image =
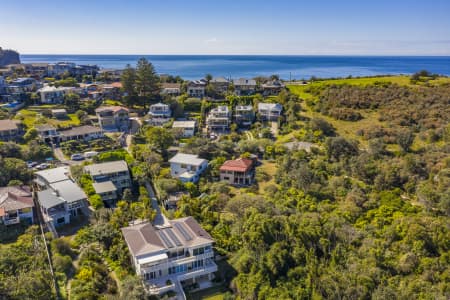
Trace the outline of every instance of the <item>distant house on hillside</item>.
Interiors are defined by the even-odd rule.
[[[282,112],[283,108],[281,104],[277,103],[259,103],[258,106],[258,111],[259,117],[261,121],[277,121],[282,114]]]
[[[118,130],[119,131],[126,131],[129,129],[130,123],[129,117],[129,113],[128,109],[123,107],[117,106],[102,106],[95,110],[98,120],[100,126],[103,130],[110,131]]]
[[[242,127],[246,127],[251,126],[255,118],[255,114],[252,106],[250,105],[239,105],[235,107],[234,120],[238,126]]]
[[[177,129],[182,131],[182,136],[186,138],[194,136],[196,127],[196,121],[194,120],[190,120],[186,121],[174,121],[172,127],[172,128]]]
[[[202,79],[200,80],[190,81],[187,86],[187,92],[190,97],[201,98],[202,98],[205,96],[205,92],[207,83],[206,80]]]
[[[223,132],[228,131],[231,123],[231,114],[229,109],[228,106],[219,106],[217,107],[212,109],[209,113],[206,119],[206,123],[208,131],[213,132]]]
[[[239,78],[241,79],[234,79],[233,82],[235,93],[235,94],[239,96],[244,95],[250,95],[255,93],[257,86],[257,84],[255,80],[251,79]]]
[[[161,94],[164,95],[177,96],[181,94],[181,84],[179,83],[162,83],[161,90]]]
[[[172,112],[168,104],[158,103],[150,106],[149,115],[151,117],[150,122],[150,124],[155,125],[161,125],[166,123],[170,121],[170,119]]]
[[[15,120],[11,120],[5,119],[7,120],[0,120],[0,140],[3,141],[12,141],[16,140],[20,138],[22,134],[22,128],[20,124],[20,121]]]
[[[41,100],[40,100],[42,104],[54,104],[63,103],[65,95],[75,91],[76,88],[72,87],[60,87],[48,86],[44,86],[44,87],[40,89],[37,91],[39,94],[41,98]]]
[[[66,109],[52,109],[51,112],[53,117],[57,119],[64,119],[68,118],[67,112]]]
[[[210,83],[218,93],[223,93],[227,92],[230,84],[230,81],[223,77],[216,77],[211,80]]]
[[[284,83],[278,80],[272,80],[274,81],[269,81],[263,84],[262,85],[263,95],[265,96],[274,95],[278,95],[285,87]]]

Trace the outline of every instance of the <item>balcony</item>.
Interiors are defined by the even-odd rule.
[[[14,218],[9,218],[4,220],[4,224],[7,225],[11,225],[20,223],[20,218],[18,217]]]

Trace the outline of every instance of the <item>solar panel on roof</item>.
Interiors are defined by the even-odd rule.
[[[173,248],[174,246],[167,236],[165,234],[163,231],[158,232],[160,233],[160,236],[164,242],[167,246],[169,248]]]
[[[171,239],[173,241],[174,241],[177,246],[182,246],[182,244],[178,238],[171,229],[166,229],[167,233]]]
[[[179,223],[175,223],[174,225],[179,231],[183,236],[186,241],[188,241],[192,240],[192,237],[186,230],[183,226],[183,225]]]

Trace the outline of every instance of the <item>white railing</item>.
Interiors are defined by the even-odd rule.
[[[14,218],[12,218],[10,219],[4,220],[4,224],[6,225],[10,225],[19,223],[20,222],[20,218],[18,217]]]

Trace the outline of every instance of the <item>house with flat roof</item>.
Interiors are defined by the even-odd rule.
[[[51,184],[70,179],[70,168],[67,166],[63,166],[65,167],[61,167],[43,170],[42,171],[38,171],[34,173],[35,177],[34,181],[37,185],[38,189],[44,189],[49,188]]]
[[[194,136],[196,127],[196,121],[194,120],[188,120],[186,121],[174,121],[172,127],[173,128],[177,130],[180,130],[181,132],[182,137],[188,138]]]
[[[200,80],[190,81],[187,86],[187,92],[189,96],[189,97],[202,98],[205,96],[206,87],[207,83],[206,80],[202,79]]]
[[[218,268],[214,260],[214,254],[212,246],[215,240],[191,217],[169,220],[169,226],[155,226],[147,222],[123,228],[121,230],[131,255],[131,260],[137,275],[141,277],[144,282],[148,293],[158,295],[171,290],[183,293],[183,285],[189,285],[198,282],[203,282],[212,280]],[[179,295],[181,299],[185,295]]]
[[[129,111],[127,108],[118,106],[102,106],[95,110],[98,121],[100,126],[103,130],[110,131],[128,131],[130,124],[129,115]]]
[[[234,121],[238,126],[243,127],[247,127],[251,126],[255,118],[255,114],[252,105],[237,105],[234,110]]]
[[[20,125],[20,121],[16,120],[11,120],[5,119],[7,120],[0,120],[0,140],[3,141],[13,141],[19,139],[22,135],[22,129]]]
[[[116,200],[118,193],[122,193],[125,188],[130,188],[132,184],[131,178],[127,163],[122,160],[118,161],[114,161],[101,163],[90,165],[84,166],[84,172],[92,177],[94,184],[94,188],[97,194],[101,196],[103,200],[110,203]]]
[[[223,132],[228,131],[231,123],[231,114],[229,109],[228,106],[218,106],[218,107],[211,109],[206,119],[206,123],[208,131],[213,132]]]
[[[224,162],[224,163],[220,168],[220,180],[228,182],[229,184],[241,186],[250,185],[254,182],[255,170],[255,164],[254,160],[245,158],[239,158],[235,160],[228,160]]]
[[[161,103],[154,104],[150,106],[149,112],[150,120],[149,119],[150,124],[155,125],[162,125],[170,121],[171,116],[172,112],[169,106],[169,105]]]
[[[16,224],[23,222],[30,224],[34,223],[34,204],[32,195],[30,187],[26,186],[9,186],[7,187],[0,187],[0,222],[7,226],[9,225]]]
[[[13,80],[9,82],[9,84],[7,87],[7,92],[12,94],[15,93],[25,93],[34,91],[34,90],[40,86],[40,85],[34,78],[26,77],[22,77]]]
[[[67,111],[66,109],[52,109],[51,111],[53,118],[60,119],[66,119],[68,118]]]
[[[258,106],[258,111],[259,119],[262,121],[278,121],[279,117],[283,114],[282,113],[283,108],[281,104],[277,103],[259,103]]]
[[[256,91],[257,85],[256,80],[252,79],[240,78],[238,79],[234,79],[233,81],[234,89],[234,93],[239,96],[244,95],[250,95],[255,93]]]
[[[171,171],[171,176],[179,179],[183,182],[191,182],[196,183],[199,179],[200,175],[205,171],[208,165],[208,161],[204,159],[198,157],[198,155],[178,153],[169,160]]]

